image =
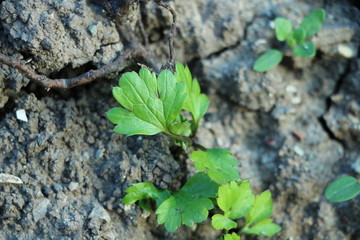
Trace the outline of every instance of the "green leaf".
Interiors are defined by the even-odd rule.
[[[187,97],[185,83],[178,83],[175,77],[170,71],[166,70],[162,71],[157,79],[155,74],[144,68],[139,71],[139,75],[135,72],[129,72],[122,75],[119,82],[119,87],[113,87],[113,97],[121,104],[123,108],[116,108],[109,111],[107,115],[111,122],[119,125],[115,127],[115,132],[122,134],[130,135],[139,134],[152,135],[161,132],[170,132],[169,128],[177,116],[178,116]]]
[[[246,215],[252,207],[255,197],[252,192],[249,181],[243,181],[239,183],[235,182],[236,181],[231,181],[231,182],[223,185],[219,187],[218,194],[217,203],[220,209],[224,211],[224,215],[229,218],[234,220],[242,217]]]
[[[313,11],[305,17],[300,25],[300,28],[304,30],[306,34],[305,33],[305,38],[308,38],[316,34],[321,28],[326,16],[325,10],[321,8],[320,8]]]
[[[268,190],[255,197],[255,200],[252,208],[246,217],[246,225],[250,225],[251,224],[256,223],[272,215],[273,204],[271,196],[271,192]]]
[[[172,232],[174,232],[182,223],[182,216],[186,214],[187,213],[182,209],[187,207],[183,205],[184,202],[181,202],[183,199],[181,195],[178,195],[176,199],[174,196],[172,196],[163,202],[156,211],[156,214],[158,214],[157,221],[160,224],[164,224],[167,231]],[[207,207],[210,207],[208,202],[187,202],[185,197],[185,202],[192,205],[200,206],[200,212],[207,211]],[[207,213],[205,217],[206,219],[207,215]]]
[[[233,167],[238,165],[238,162],[231,156],[229,151],[222,149],[208,149],[206,152],[202,151],[195,151],[191,154],[190,158],[194,161],[195,166],[198,170],[202,172],[206,172],[211,179],[221,184],[227,183],[232,180],[238,180],[240,177],[237,169]]]
[[[266,218],[256,224],[250,228],[245,229],[241,231],[242,233],[249,234],[253,234],[261,236],[272,236],[274,235],[281,230],[281,227],[278,225],[274,223],[273,223],[271,219]]]
[[[191,122],[186,120],[187,121],[181,122],[176,122],[171,125],[170,126],[170,131],[178,135],[189,136],[191,133]]]
[[[311,57],[315,56],[316,52],[316,49],[313,43],[311,42],[305,42],[299,45],[294,49],[294,53],[296,56],[303,57]]]
[[[180,82],[176,84],[177,81],[175,76],[168,70],[163,70],[158,77],[158,87],[160,99],[163,103],[163,110],[167,125],[172,124],[175,119],[179,114],[186,99],[187,95],[185,92],[186,88],[184,82]]]
[[[212,218],[212,226],[216,229],[225,229],[227,230],[238,227],[237,226],[237,223],[228,218],[221,214],[214,214]]]
[[[281,41],[285,41],[287,37],[292,31],[292,23],[288,20],[284,18],[279,17],[275,19],[275,29],[277,40]]]
[[[197,173],[191,177],[181,189],[180,191],[185,192],[193,197],[199,197],[214,198],[217,196],[219,185],[212,181],[211,180],[207,174],[201,173]]]
[[[218,185],[210,180],[208,176],[202,173],[198,173],[188,180],[188,182],[176,193],[161,204],[156,211],[158,215],[157,220],[158,224],[164,224],[168,232],[173,232],[182,224],[189,226],[204,221],[208,215],[208,210],[212,209],[214,206],[212,202],[209,198],[215,197],[218,189]]]
[[[253,69],[258,72],[264,72],[272,68],[280,63],[282,59],[282,55],[281,54],[278,50],[272,49],[264,53],[256,60],[254,64]]]
[[[224,236],[224,240],[240,240],[240,236],[235,233],[230,233],[232,234],[227,234]]]
[[[306,34],[304,30],[300,28],[299,28],[295,30],[294,30],[292,34],[292,36],[296,42],[296,44],[300,44],[301,43],[305,40]],[[292,47],[294,47],[293,45]]]
[[[138,118],[131,112],[119,107],[118,107],[110,109],[107,113],[106,112],[108,119],[113,123],[118,125],[114,128],[115,133],[122,134],[129,136],[135,135],[138,134],[149,135],[153,135],[158,133],[162,131],[161,130],[153,125],[142,120]]]
[[[143,199],[139,200],[139,205],[143,210],[147,211],[151,211],[151,203],[149,199]]]
[[[359,194],[360,194],[360,184],[357,180],[356,178],[349,176],[344,176],[340,178],[339,178],[330,184],[327,188],[325,192],[325,196],[329,201],[334,202],[341,202],[346,201],[354,197]]]
[[[130,205],[136,202],[137,201],[147,199],[153,199],[156,201],[156,205],[158,206],[166,199],[170,197],[170,194],[168,190],[160,190],[155,187],[152,183],[148,182],[142,182],[140,183],[133,184],[133,185],[126,189],[126,194],[122,201],[123,204]]]
[[[289,46],[293,48],[297,45],[303,43],[303,42],[305,38],[305,31],[303,29],[299,28],[295,30],[290,34],[289,34],[286,40]]]
[[[293,35],[291,33],[291,36],[290,34],[286,40],[288,45],[292,48],[296,46],[297,44],[297,42]]]
[[[198,123],[201,118],[203,117],[206,112],[209,105],[209,101],[206,95],[201,93],[200,87],[197,79],[193,79],[190,71],[188,67],[184,67],[181,63],[176,63],[176,69],[175,76],[178,82],[185,82],[186,86],[186,92],[188,96],[183,106],[184,110],[191,112],[193,116],[195,122]]]

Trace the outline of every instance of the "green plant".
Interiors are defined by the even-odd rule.
[[[326,16],[325,10],[321,8],[313,11],[304,18],[299,27],[293,30],[292,23],[287,19],[281,17],[275,18],[275,31],[276,37],[278,41],[285,41],[293,50],[294,55],[306,58],[315,56],[316,52],[315,45],[310,41],[305,41],[309,38],[316,34],[321,28]],[[271,49],[260,56],[255,62],[253,68],[255,71],[262,72],[266,71],[274,67],[282,61],[282,55],[280,51],[275,49]]]
[[[271,236],[280,231],[280,226],[272,222],[272,220],[268,218],[272,213],[273,205],[270,191],[266,191],[255,197],[252,192],[249,181],[245,180],[246,181],[232,181],[229,183],[224,184],[220,186],[218,192],[217,205],[223,212],[223,214],[216,214],[212,216],[212,226],[217,229],[222,229],[227,230],[237,228],[237,222],[233,221],[244,217],[246,218],[245,224],[240,231],[241,233],[267,236]]]
[[[356,178],[349,176],[344,176],[337,179],[328,185],[328,186],[325,191],[325,196],[329,201],[334,202],[341,202],[349,200],[360,194],[360,184]]]
[[[170,191],[159,189],[149,182],[143,182],[134,184],[128,188],[122,202],[126,204],[132,204],[139,201],[141,207],[146,210],[151,210],[151,199],[155,201],[158,224],[163,224],[168,231],[173,232],[181,225],[191,226],[195,223],[203,222],[209,216],[209,211],[216,207],[222,210],[224,214],[215,214],[212,218],[212,224],[214,228],[227,230],[222,239],[241,239],[236,233],[226,233],[231,229],[240,233],[270,236],[280,231],[280,227],[268,218],[272,213],[272,203],[270,191],[266,191],[255,197],[252,192],[249,181],[242,181],[236,168],[238,164],[229,151],[222,149],[206,149],[192,140],[195,135],[199,126],[200,119],[204,116],[209,104],[207,96],[201,93],[198,81],[193,79],[189,69],[178,62],[175,74],[168,70],[162,71],[158,76],[143,67],[139,73],[131,72],[126,73],[120,78],[119,86],[113,88],[113,95],[122,107],[116,107],[109,110],[106,115],[112,123],[117,124],[114,129],[115,132],[129,136],[137,134],[152,135],[162,132],[171,137],[177,145],[182,146],[186,151],[190,147],[201,150],[191,152],[190,158],[199,172],[192,176],[179,191],[171,193]],[[236,220],[243,217],[247,218],[245,224],[240,230]]]

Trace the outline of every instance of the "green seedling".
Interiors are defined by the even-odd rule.
[[[344,176],[340,178],[339,178],[328,185],[328,186],[325,191],[325,198],[332,202],[341,202],[349,200],[360,194],[360,184],[356,178],[349,176]]]
[[[249,181],[232,181],[219,187],[218,194],[217,203],[219,207],[223,212],[223,214],[216,214],[212,216],[212,226],[217,229],[229,230],[238,228],[237,220],[243,217],[246,218],[245,224],[238,233],[253,234],[263,236],[272,236],[281,230],[280,226],[276,224],[269,218],[272,214],[273,204],[270,191],[266,191],[255,197],[255,196],[252,192]],[[231,239],[236,236],[227,236]]]
[[[162,132],[177,140],[188,140],[186,137],[197,134],[196,133],[200,120],[205,113],[209,105],[209,101],[206,95],[200,93],[200,87],[198,81],[192,78],[190,71],[181,64],[177,64],[175,75],[168,70],[164,70],[157,76],[146,68],[142,68],[138,74],[135,72],[126,72],[120,79],[118,87],[114,87],[112,91],[115,99],[123,106],[110,109],[107,113],[107,117],[112,123],[117,124],[114,130],[115,132],[129,136],[140,134],[145,135],[153,135]],[[187,119],[179,112],[183,109],[191,113],[192,119]]]
[[[189,68],[178,63],[174,74],[167,70],[162,71],[158,76],[143,67],[138,74],[134,72],[126,73],[120,78],[119,86],[113,88],[113,96],[122,106],[110,109],[107,113],[108,119],[117,126],[113,130],[117,133],[129,136],[140,134],[145,135],[153,135],[161,132],[172,138],[175,144],[182,146],[187,151],[189,147],[198,148],[202,151],[193,151],[189,156],[198,172],[192,176],[179,191],[175,192],[159,189],[149,182],[136,183],[126,189],[126,194],[122,201],[123,204],[133,204],[138,201],[142,209],[150,211],[152,205],[150,201],[154,201],[156,206],[157,222],[164,225],[167,231],[174,232],[182,225],[190,226],[205,221],[211,214],[210,209],[220,208],[224,213],[212,215],[212,224],[214,228],[226,231],[219,239],[232,240],[237,240],[241,237],[237,234],[252,234],[264,236],[271,236],[280,231],[280,226],[274,223],[269,219],[273,208],[270,191],[266,191],[258,196],[253,195],[249,181],[241,181],[237,168],[238,162],[232,157],[230,152],[224,149],[206,149],[199,144],[194,143],[193,139],[209,104],[207,96],[201,93],[198,81],[192,78]],[[246,220],[245,224],[241,229],[236,220],[244,217]],[[238,233],[228,233],[228,229],[232,229]]]
[[[277,40],[282,42],[285,41],[293,50],[294,55],[297,56],[306,58],[309,57],[314,57],[316,54],[316,47],[312,42],[307,40],[318,32],[321,28],[325,20],[326,14],[324,9],[320,8],[313,11],[305,17],[298,28],[293,29],[292,23],[287,19],[281,17],[275,18],[275,32]],[[255,62],[253,68],[256,71],[260,72],[264,72],[274,67],[280,63],[282,59],[282,55],[280,51],[275,49],[271,49],[261,55]]]

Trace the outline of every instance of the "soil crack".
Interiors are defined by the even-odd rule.
[[[229,50],[233,50],[240,46],[243,41],[247,39],[247,32],[249,27],[254,20],[255,18],[248,22],[246,22],[243,33],[243,37],[233,44],[225,47],[208,55],[205,59],[210,59],[214,57],[215,58],[219,56],[223,53]]]
[[[344,148],[345,144],[344,141],[337,137],[328,125],[324,117],[327,112],[328,112],[332,105],[332,102],[331,97],[334,95],[338,94],[341,89],[346,78],[351,69],[351,60],[348,60],[344,71],[337,80],[333,91],[330,95],[326,97],[325,102],[325,111],[323,115],[319,117],[318,116],[318,120],[323,129],[327,134],[329,138],[340,143]]]

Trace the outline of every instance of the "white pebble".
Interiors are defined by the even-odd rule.
[[[358,157],[355,162],[352,163],[351,167],[355,172],[360,173],[360,157]]]
[[[6,183],[19,184],[23,184],[23,181],[19,178],[13,175],[8,174],[0,173],[0,183]]]
[[[23,121],[28,122],[28,117],[27,119],[26,113],[24,109],[20,109],[16,111],[16,115],[17,119]]]
[[[297,92],[297,88],[295,86],[291,85],[287,85],[285,89],[286,89],[287,92],[292,93],[296,93]]]
[[[346,58],[351,58],[355,57],[356,54],[354,50],[351,46],[343,44],[340,44],[337,46],[337,50],[340,55]]]
[[[270,21],[269,26],[271,27],[269,28],[275,29],[275,21]]]
[[[297,145],[295,145],[294,148],[294,152],[299,156],[303,156],[304,155],[304,151]]]

